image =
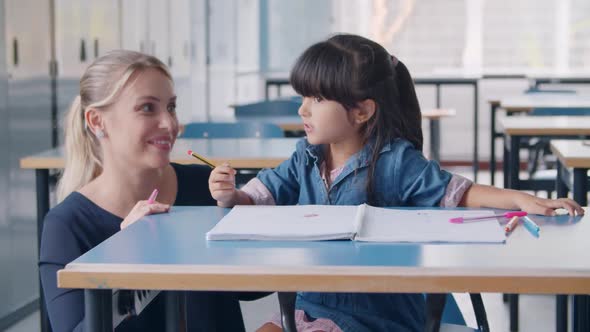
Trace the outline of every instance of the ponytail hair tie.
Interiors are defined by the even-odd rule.
[[[399,62],[399,61],[394,55],[390,55],[394,69],[396,67]]]

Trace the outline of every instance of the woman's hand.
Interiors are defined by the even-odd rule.
[[[168,212],[171,206],[167,204],[160,203],[156,201],[150,204],[147,200],[143,200],[137,202],[135,206],[123,221],[120,226],[121,230],[127,227],[141,218],[148,215],[160,213]]]
[[[237,190],[235,187],[235,178],[236,170],[232,168],[226,163],[214,168],[209,177],[209,189],[213,198],[218,201],[218,205],[224,207],[231,207],[235,205],[237,198]]]
[[[520,209],[529,213],[550,216],[555,216],[555,209],[562,208],[568,211],[570,216],[579,215],[584,215],[584,211],[580,205],[574,201],[568,198],[561,198],[554,200],[541,198],[525,194],[520,196],[516,202]]]

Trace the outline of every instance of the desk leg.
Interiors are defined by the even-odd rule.
[[[473,154],[473,162],[474,182],[477,183],[479,166],[478,148],[479,134],[478,122],[479,122],[478,98],[478,85],[477,81],[473,84],[474,92],[474,117],[473,121],[474,121],[473,125],[474,129]]]
[[[113,331],[112,310],[112,290],[108,289],[87,289],[84,291],[85,299],[85,314],[84,323],[86,332],[102,332]]]
[[[590,331],[590,316],[589,318],[590,310],[590,296],[584,295],[573,295],[573,331],[575,332]]]
[[[429,124],[430,130],[430,158],[435,161],[440,162],[440,119],[431,119]]]
[[[38,257],[39,258],[43,225],[43,221],[45,216],[49,210],[49,169],[36,169],[35,173],[36,177],[36,188],[37,210],[37,235]],[[42,288],[41,282],[39,276],[39,297],[40,319],[40,332],[50,332],[51,329],[45,304],[44,294]]]
[[[283,331],[288,332],[296,332],[295,315],[295,311],[296,293],[290,292],[279,292],[278,295],[280,307],[281,315],[281,320]]]
[[[496,123],[495,125],[496,117],[496,113],[498,105],[492,102],[490,111],[491,115],[491,129],[490,127],[491,135],[490,134],[491,142],[490,168],[491,184],[493,187],[495,183],[496,160],[495,152],[496,148],[496,144],[495,141],[497,133],[496,132]]]
[[[574,176],[572,187],[573,195],[575,201],[582,206],[587,206],[588,179],[587,175],[588,169],[586,168],[574,168],[573,172]]]
[[[440,125],[439,120],[430,120],[430,155],[431,159],[435,160],[440,162],[440,157],[439,153],[440,145]],[[436,106],[439,110],[441,106],[441,85],[436,83]]]
[[[518,294],[510,294],[509,296],[509,300],[510,322],[510,332],[514,332],[518,331],[518,320],[519,316],[518,312],[519,306],[519,299]]]
[[[568,332],[568,313],[567,315],[568,307],[568,295],[556,295],[556,332]]]
[[[562,198],[567,197],[568,191],[567,185],[564,181],[563,176],[564,178],[563,170],[564,172],[563,165],[559,159],[558,158],[557,165],[557,169],[556,188],[557,198]]]
[[[165,297],[166,331],[169,332],[183,331],[187,328],[180,329],[180,321],[181,317],[180,312],[181,305],[180,304],[180,292],[172,291],[168,291],[164,293]]]
[[[265,84],[265,100],[268,101],[269,99],[269,86],[268,82],[266,83]]]
[[[508,147],[509,137],[505,135],[503,135],[503,188],[509,188],[509,175],[510,177],[509,170],[509,151]]]
[[[520,185],[519,184],[519,173],[520,167],[519,163],[520,159],[519,157],[520,143],[520,136],[511,136],[509,144],[510,145],[509,152],[509,170],[508,168],[509,176],[509,188],[519,190]]]

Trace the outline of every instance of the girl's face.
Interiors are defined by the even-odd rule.
[[[162,168],[170,162],[170,153],[177,137],[179,125],[176,114],[176,99],[172,81],[157,69],[147,69],[132,76],[116,101],[104,114],[103,120],[106,136],[102,141],[105,163],[109,157],[111,162],[143,168]]]
[[[304,97],[303,101],[298,113],[302,118],[308,142],[315,145],[320,144],[337,144],[358,137],[358,126],[356,126],[351,112],[347,111],[339,102],[314,97]]]

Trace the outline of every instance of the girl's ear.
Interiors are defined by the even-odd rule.
[[[373,117],[376,111],[376,104],[374,100],[370,99],[365,100],[360,102],[359,101],[358,106],[355,110],[354,115],[355,119],[355,123],[360,124],[365,123]]]

